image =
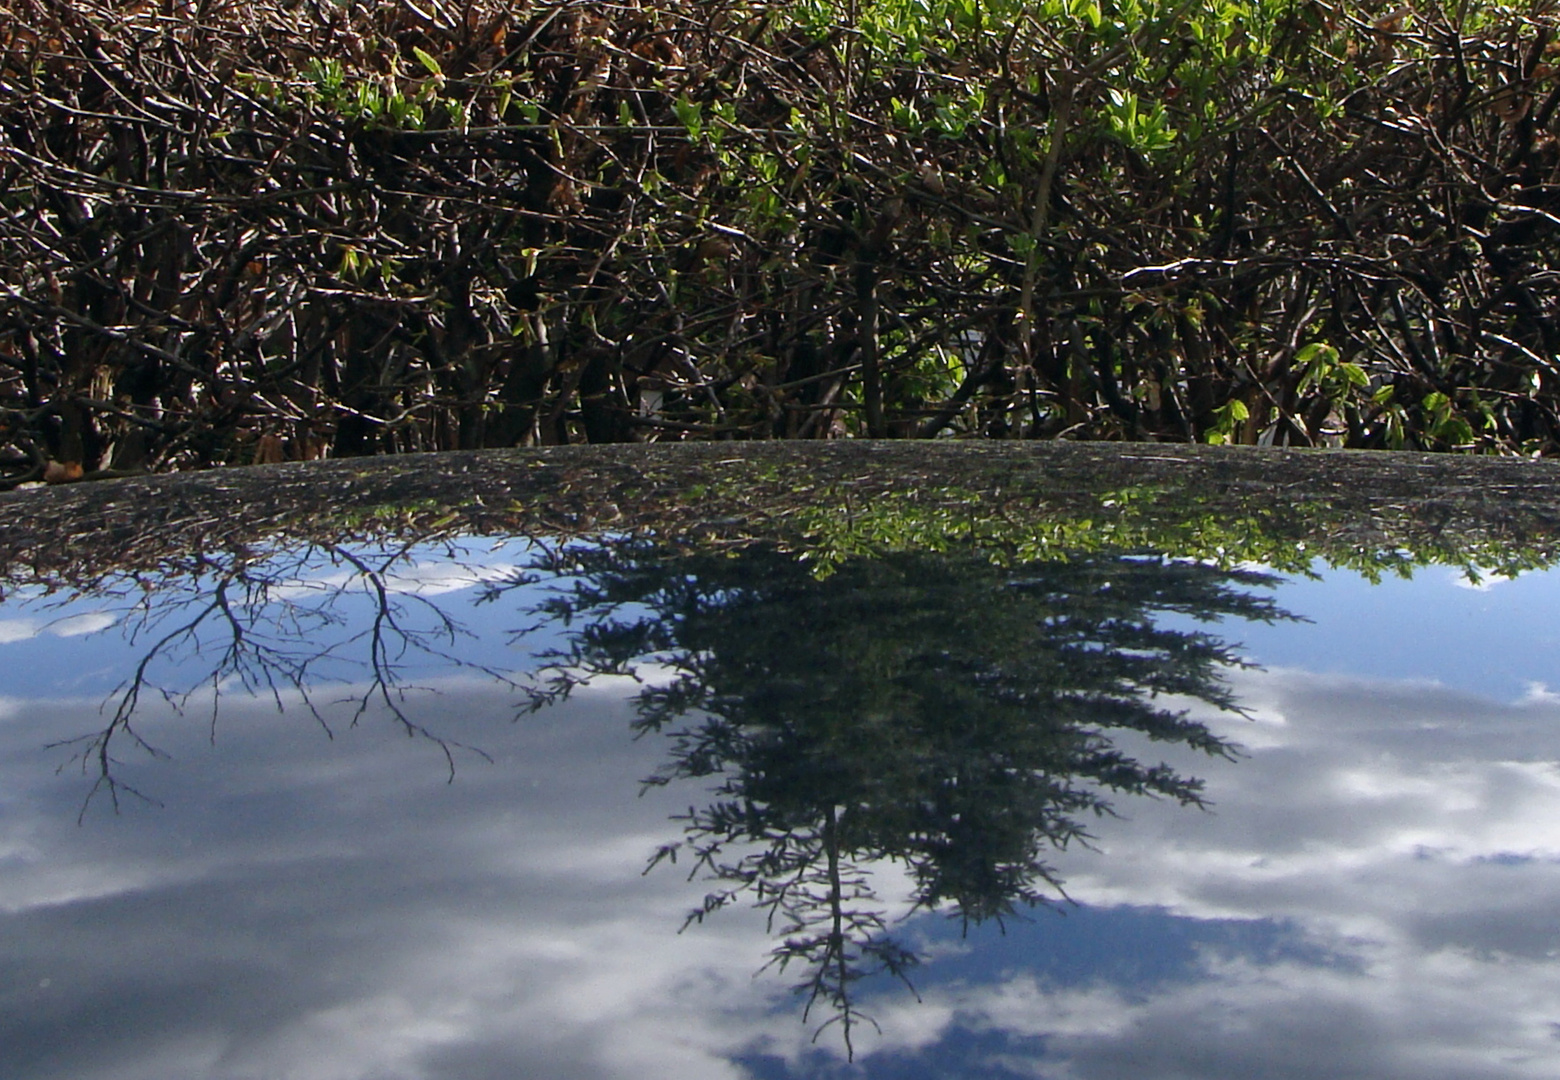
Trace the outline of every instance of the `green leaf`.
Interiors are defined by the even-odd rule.
[[[1366,387],[1369,381],[1368,377],[1363,369],[1359,365],[1347,362],[1338,365],[1336,369],[1346,382],[1357,387]]]
[[[412,51],[414,55],[423,66],[434,76],[443,76],[442,68],[438,61],[430,54],[420,47],[414,46]]]
[[[1464,446],[1474,443],[1474,433],[1470,424],[1461,417],[1453,417],[1436,426],[1436,434],[1453,446]]]
[[[678,119],[684,126],[692,139],[698,140],[703,132],[704,125],[701,104],[683,95],[673,101],[672,105],[674,112]]]
[[[1324,342],[1313,342],[1304,346],[1296,352],[1294,362],[1298,365],[1309,365],[1320,358],[1321,363],[1328,366],[1336,362],[1339,354],[1337,349]]]

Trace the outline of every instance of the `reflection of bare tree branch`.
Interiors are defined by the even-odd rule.
[[[128,577],[98,593],[133,597],[121,614],[132,644],[149,641],[129,677],[113,690],[104,708],[110,719],[101,729],[50,744],[71,749],[71,759],[95,779],[82,804],[82,815],[98,795],[106,794],[117,812],[124,794],[155,802],[118,775],[123,762],[116,748],[125,744],[156,758],[168,756],[136,727],[147,694],[153,694],[174,711],[182,714],[199,691],[210,691],[210,737],[214,742],[222,697],[234,691],[270,698],[279,713],[287,711],[291,696],[332,739],[335,733],[318,696],[323,686],[350,684],[354,673],[368,671],[367,683],[333,704],[353,705],[349,726],[355,726],[377,704],[409,737],[427,740],[441,751],[453,780],[458,750],[490,760],[483,750],[439,732],[413,717],[406,706],[409,693],[432,690],[411,682],[413,661],[481,673],[509,687],[518,686],[510,674],[460,656],[454,647],[467,630],[430,598],[392,587],[396,571],[415,566],[418,550],[409,542],[371,556],[339,543],[317,543],[286,550],[199,555],[167,566],[160,575]],[[363,629],[353,631],[356,616],[349,606],[353,597],[366,597],[371,608]],[[202,659],[199,676],[180,677],[160,670]],[[349,571],[344,580],[321,580],[320,570],[344,567]]]
[[[439,736],[411,718],[402,707],[406,694],[412,687],[399,681],[400,658],[410,648],[415,648],[426,655],[459,667],[477,669],[509,685],[515,685],[506,676],[489,667],[469,663],[446,649],[432,647],[432,642],[441,639],[453,644],[464,631],[443,609],[421,597],[415,597],[437,620],[437,628],[431,634],[408,628],[384,583],[386,575],[395,562],[407,556],[409,544],[389,553],[379,567],[371,567],[366,561],[340,546],[332,546],[333,553],[357,569],[376,601],[370,629],[349,639],[351,643],[366,639],[368,661],[372,675],[370,687],[359,696],[351,724],[355,726],[376,698],[401,725],[409,737],[429,739],[439,746],[445,757],[451,781],[455,773],[454,749],[470,750],[487,760],[491,760],[484,751]],[[391,640],[399,643],[399,655],[391,656]]]

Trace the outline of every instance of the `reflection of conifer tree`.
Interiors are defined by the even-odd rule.
[[[978,557],[908,554],[848,563],[822,581],[794,558],[771,550],[667,558],[642,543],[572,550],[578,584],[548,605],[553,614],[575,622],[574,645],[556,659],[555,680],[543,697],[565,693],[581,672],[624,671],[653,658],[672,672],[638,694],[638,729],[670,737],[669,762],[650,782],[717,777],[710,804],[688,811],[683,842],[664,847],[655,861],[688,856],[718,884],[689,921],[746,898],[765,910],[781,939],[771,962],[807,970],[799,986],[810,1003],[826,1002],[850,1042],[852,983],[878,972],[903,977],[915,958],[891,940],[866,868],[876,860],[896,860],[910,871],[918,908],[946,907],[968,923],[1001,918],[1061,895],[1046,853],[1087,837],[1085,819],[1110,812],[1109,793],[1145,794],[1201,806],[1203,785],[1163,764],[1145,764],[1117,742],[1131,734],[1229,757],[1230,745],[1165,700],[1172,697],[1238,709],[1219,669],[1239,662],[1230,647],[1213,634],[1159,627],[1159,613],[1268,620],[1287,616],[1247,588],[1271,583],[1265,575],[1155,558],[1097,555],[1006,570]]]

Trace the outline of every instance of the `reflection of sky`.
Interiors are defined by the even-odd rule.
[[[915,979],[923,1003],[890,985],[865,990],[883,1034],[859,1033],[857,1064],[847,1066],[827,1032],[815,1047],[776,977],[752,978],[768,945],[744,912],[725,912],[680,936],[674,932],[701,889],[674,870],[639,873],[694,792],[637,790],[665,747],[627,738],[623,688],[602,688],[561,709],[512,724],[513,695],[462,677],[417,706],[435,729],[495,757],[461,756],[451,784],[437,749],[372,716],[330,740],[303,718],[230,701],[214,745],[200,721],[148,717],[145,730],[175,763],[128,757],[123,776],[163,803],[75,817],[88,783],[44,743],[97,721],[97,693],[48,705],[29,698],[127,655],[114,633],[66,637],[34,613],[0,607],[0,627],[38,619],[0,649],[0,1076],[22,1080],[446,1080],[533,1077],[1019,1076],[1090,1080],[1354,1077],[1411,1080],[1553,1077],[1560,1067],[1560,699],[1526,690],[1533,681],[1560,687],[1548,624],[1560,575],[1531,575],[1478,593],[1430,570],[1409,584],[1284,585],[1279,602],[1315,623],[1222,628],[1270,668],[1232,676],[1254,719],[1209,718],[1247,749],[1239,763],[1211,762],[1156,745],[1132,748],[1207,777],[1211,812],[1124,799],[1121,818],[1094,822],[1095,850],[1073,849],[1055,860],[1079,906],[960,936],[957,924],[922,914],[900,928],[929,955]],[[513,602],[470,609],[471,586],[439,594],[479,620],[479,644],[515,626]]]
[[[955,930],[924,917],[911,926],[946,947],[916,980],[939,1032],[910,1039],[889,1030],[860,1073],[872,1077],[952,1074],[1129,1080],[1136,1078],[1354,1077],[1447,1080],[1475,1077],[1553,1077],[1560,1067],[1560,709],[1549,701],[1502,704],[1417,681],[1370,680],[1289,670],[1235,676],[1256,719],[1209,718],[1249,747],[1242,763],[1210,765],[1179,749],[1163,755],[1208,777],[1213,811],[1193,814],[1162,803],[1122,803],[1123,819],[1098,822],[1095,851],[1073,850],[1057,860],[1078,908],[975,932],[962,944]],[[773,1055],[755,1063],[765,1078],[808,1074]],[[920,1045],[913,1063],[901,1052],[906,1042]]]
[[[1420,568],[1410,581],[1390,576],[1374,587],[1352,572],[1328,571],[1321,580],[1290,578],[1274,592],[1280,606],[1314,621],[1314,630],[1304,634],[1286,626],[1239,625],[1225,628],[1231,637],[1248,645],[1245,653],[1263,664],[1302,667],[1315,672],[1434,679],[1458,688],[1515,699],[1534,681],[1560,687],[1560,573],[1531,573],[1510,580],[1486,578],[1474,589],[1460,572],[1447,568]]]
[[[385,569],[382,582],[403,628],[424,636],[432,650],[457,654],[465,663],[505,670],[530,667],[529,654],[557,644],[556,633],[515,633],[525,628],[514,616],[522,601],[539,595],[536,588],[516,587],[501,604],[476,603],[488,585],[507,581],[530,561],[525,543],[495,544],[484,539],[415,546]],[[140,617],[141,590],[133,583],[121,583],[110,597],[82,599],[33,591],[18,595],[0,609],[0,668],[6,671],[0,694],[105,693],[115,687],[148,645],[195,615],[196,606],[183,606],[152,621]],[[366,650],[362,641],[350,643],[374,612],[376,597],[356,567],[317,550],[274,582],[251,624],[256,639],[305,640],[312,651],[335,647],[341,660],[311,673],[318,681],[361,678]],[[194,649],[176,649],[177,664],[159,663],[153,673],[171,684],[196,682],[208,670]],[[414,648],[391,655],[409,674],[445,668],[445,660]],[[198,633],[205,657],[217,656],[228,635],[219,618],[209,616]],[[95,633],[91,664],[83,664],[80,649],[66,648],[61,640]],[[441,611],[456,616],[466,632],[451,639],[441,634]],[[171,593],[193,592],[186,581],[159,597],[164,611]],[[243,599],[243,588],[234,586],[235,603]]]
[[[678,798],[637,798],[638,780],[654,765],[655,746],[626,739],[625,715],[612,694],[594,693],[553,715],[512,726],[501,693],[447,685],[429,722],[492,753],[494,764],[464,757],[450,785],[436,748],[364,726],[327,741],[312,725],[259,708],[230,708],[214,747],[194,724],[149,721],[146,731],[181,764],[144,763],[121,774],[164,803],[161,809],[131,804],[117,818],[98,805],[79,828],[74,819],[85,785],[79,775],[52,773],[58,753],[37,750],[70,707],[28,707],[6,721],[0,837],[0,1040],[8,1078],[417,1077],[733,1076],[722,1052],[763,1014],[764,994],[749,979],[763,942],[741,916],[682,939],[674,931],[698,893],[675,873],[641,878],[645,857],[664,839]],[[711,1001],[725,1000],[724,1016],[704,1016]]]

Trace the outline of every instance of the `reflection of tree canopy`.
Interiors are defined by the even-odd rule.
[[[1006,569],[976,555],[903,554],[847,561],[823,581],[794,557],[765,548],[667,558],[645,542],[569,548],[557,566],[580,576],[546,606],[551,615],[576,623],[572,647],[554,657],[553,677],[537,701],[553,700],[593,673],[631,671],[643,661],[667,666],[637,695],[638,730],[669,735],[673,750],[652,783],[717,777],[711,802],[686,814],[684,840],[662,848],[655,861],[687,856],[718,883],[689,921],[746,898],[764,910],[781,938],[771,963],[806,969],[799,987],[811,1005],[824,1001],[850,1041],[853,982],[879,972],[903,977],[916,958],[886,935],[887,917],[871,886],[869,864],[890,859],[906,867],[914,884],[913,909],[947,908],[967,923],[1004,917],[1062,894],[1047,853],[1087,838],[1086,819],[1110,812],[1113,794],[1143,794],[1201,806],[1202,782],[1135,756],[1124,735],[1183,745],[1227,757],[1233,748],[1174,703],[1191,699],[1239,711],[1219,671],[1239,658],[1213,634],[1160,626],[1158,615],[1269,620],[1287,616],[1249,589],[1271,583],[1269,576],[1153,557],[1097,554]]]

